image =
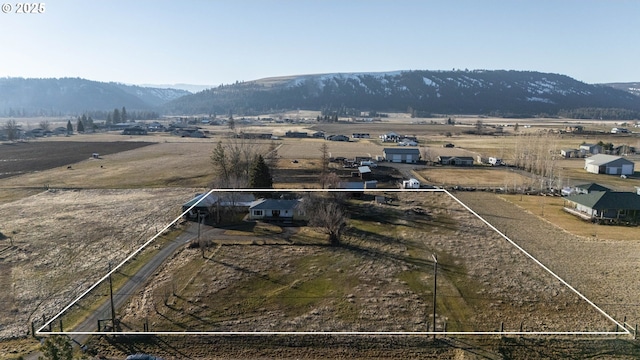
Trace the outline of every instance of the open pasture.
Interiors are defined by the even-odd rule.
[[[8,299],[0,315],[0,339],[26,335],[30,330],[30,322],[40,320],[43,314],[49,318],[106,272],[109,262],[119,262],[164,226],[180,214],[181,204],[190,198],[198,189],[183,188],[171,189],[108,190],[51,190],[19,200],[0,205],[0,232],[11,238],[0,240],[0,267],[0,282],[3,286],[3,299]]]
[[[247,244],[244,232],[237,243],[230,234],[208,231],[204,236],[215,245],[202,255],[200,249],[186,249],[172,259],[127,306],[121,322],[130,331],[140,331],[146,321],[153,331],[426,331],[432,322],[433,270],[432,254],[437,254],[439,264],[436,328],[452,331],[497,331],[503,321],[507,330],[516,331],[523,324],[525,331],[597,331],[609,327],[608,320],[486,226],[444,193],[395,193],[385,195],[395,197],[394,205],[375,205],[373,198],[349,201],[351,216],[340,247],[329,247],[325,236],[312,235],[315,229],[272,231],[267,234],[254,234],[255,241]],[[287,233],[287,241],[271,239]]]
[[[172,186],[205,187],[212,181],[210,156],[214,146],[211,142],[177,143],[143,143],[144,147],[140,148],[140,143],[134,142],[130,143],[126,142],[114,144],[114,150],[120,145],[121,152],[111,154],[107,152],[101,153],[98,159],[91,158],[91,152],[87,150],[99,148],[101,143],[77,143],[39,142],[32,145],[41,149],[40,158],[51,167],[34,173],[30,171],[28,176],[11,177],[3,180],[1,184],[2,188],[16,189],[21,187],[80,188],[127,188]],[[50,158],[46,153],[47,146],[74,149],[78,146],[86,150],[81,155],[74,155],[77,159],[72,163],[74,156],[65,157],[59,161],[64,161],[63,166],[56,166],[55,158]],[[133,147],[135,150],[123,151]],[[53,150],[51,154],[58,156]],[[68,169],[66,164],[72,164]],[[45,162],[52,159],[51,163]],[[106,149],[109,145],[103,145]]]
[[[505,167],[484,167],[462,168],[447,166],[440,166],[436,167],[430,167],[424,170],[417,171],[430,184],[442,186],[451,186],[456,185],[468,187],[485,187],[494,188],[499,187],[512,189],[527,186],[531,183],[532,179]]]

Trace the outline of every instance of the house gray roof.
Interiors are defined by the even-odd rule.
[[[255,196],[249,193],[219,194],[211,193],[202,200],[196,207],[201,208],[208,208],[214,205],[219,202],[219,205],[224,206],[234,205],[237,206],[247,206],[255,200]],[[192,206],[206,194],[197,194],[194,198],[183,204],[183,208],[187,208]]]
[[[597,154],[585,159],[585,163],[588,164],[600,166],[605,165],[616,162],[616,165],[623,163],[628,164],[634,164],[633,162],[618,156],[609,155],[603,154]]]
[[[630,192],[593,191],[587,194],[582,194],[567,196],[566,200],[597,210],[615,209],[622,210],[640,210],[640,195]]]
[[[298,199],[291,200],[283,199],[259,199],[252,203],[250,207],[251,210],[291,210],[296,207],[299,202]]]
[[[439,159],[443,160],[458,159],[468,161],[474,161],[474,159],[473,157],[463,156],[440,156],[437,158],[441,158]]]
[[[400,154],[404,155],[409,154],[415,154],[419,155],[420,153],[419,149],[415,148],[397,147],[393,147],[395,148],[384,148],[383,151],[386,154]]]

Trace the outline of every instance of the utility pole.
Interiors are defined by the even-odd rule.
[[[112,331],[115,332],[116,323],[115,316],[115,310],[113,298],[113,296],[112,273],[111,275],[112,265],[110,261],[109,264],[109,279],[110,299],[111,311],[112,327]]]
[[[436,333],[435,335],[436,327],[436,306],[437,284],[437,264],[438,266],[437,258],[435,254],[431,254],[434,262],[434,278],[433,299],[433,338],[435,341],[436,337]]]

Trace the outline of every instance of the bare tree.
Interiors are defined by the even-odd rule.
[[[19,131],[19,127],[16,122],[15,120],[11,119],[6,122],[4,128],[7,139],[7,140],[12,141],[16,140],[18,137]]]
[[[483,125],[483,121],[480,119],[478,119],[475,124],[476,132],[478,134],[482,134]]]
[[[341,236],[346,227],[348,216],[347,212],[337,199],[310,194],[302,200],[302,207],[303,211],[309,219],[309,225],[316,227],[329,236],[329,241],[332,246],[336,246],[340,245]]]
[[[267,164],[270,168],[274,168],[277,164],[278,156],[278,146],[274,141],[270,141],[269,147],[266,154],[265,154],[264,158]]]
[[[437,157],[434,151],[433,151],[428,147],[424,147],[421,149],[421,153],[422,159],[424,159],[427,163],[428,164],[433,164],[435,161]]]
[[[321,153],[321,169],[320,178],[321,186],[324,190],[326,184],[325,181],[326,175],[327,177],[329,162],[329,151],[328,146],[326,142],[325,142],[321,145],[320,149]]]
[[[215,178],[212,184],[213,187],[222,188],[247,188],[249,181],[249,177],[251,166],[257,158],[259,154],[259,148],[246,141],[245,139],[233,138],[224,143],[220,141],[217,144],[212,153],[211,158],[215,172]]]
[[[39,122],[39,124],[40,128],[45,131],[49,131],[51,126],[51,123],[47,120],[43,120]]]

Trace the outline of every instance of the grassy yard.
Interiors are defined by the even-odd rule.
[[[635,241],[640,240],[640,232],[638,227],[602,225],[593,224],[583,220],[562,210],[564,206],[564,199],[557,197],[540,196],[500,195],[501,198],[518,206],[573,234],[587,238],[602,240],[610,240]]]

